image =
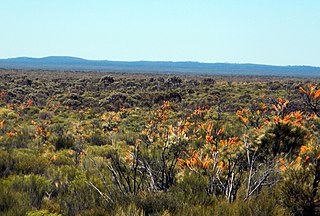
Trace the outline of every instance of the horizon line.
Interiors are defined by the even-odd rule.
[[[48,56],[37,57],[25,56],[18,56],[14,57],[0,58],[0,60],[9,60],[21,58],[38,59],[43,59],[52,57],[71,58],[84,60],[89,61],[100,61],[121,62],[158,62],[179,63],[189,63],[210,64],[229,64],[248,65],[263,65],[267,66],[286,67],[311,67],[320,68],[320,65],[316,65],[296,64],[282,64],[262,63],[242,62],[227,62],[229,61],[223,62],[216,62],[200,61],[180,60],[120,60],[100,59],[93,59],[75,56],[61,55],[50,55]]]

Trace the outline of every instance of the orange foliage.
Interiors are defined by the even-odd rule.
[[[315,99],[318,99],[320,95],[320,90],[317,90],[314,96]]]
[[[12,131],[5,133],[10,137],[12,137],[16,135],[16,133],[14,132],[10,132]]]
[[[282,118],[279,116],[274,116],[273,120],[274,120],[275,123],[291,124],[295,125],[300,126],[304,125],[305,123],[303,119],[303,113],[300,111],[296,111],[298,112],[292,112],[286,115]]]
[[[206,136],[206,142],[209,143],[213,141],[213,136],[207,135]]]
[[[250,120],[246,117],[249,111],[250,110],[244,109],[240,110],[238,110],[236,114],[238,118],[244,122],[245,123],[246,123]]]
[[[163,105],[162,106],[163,110],[164,109],[170,108],[170,102],[169,101],[165,101]]]
[[[299,89],[302,93],[307,94],[306,90],[304,88],[300,87],[299,88]]]
[[[222,135],[225,129],[223,128],[222,128],[217,131],[217,135]]]
[[[236,146],[240,143],[238,142],[239,138],[237,137],[232,137],[234,138],[229,138],[226,140],[221,140],[219,141],[220,145],[225,146],[230,146],[234,145]]]
[[[299,88],[300,92],[301,92],[305,95],[310,98],[311,102],[312,100],[314,101],[319,99],[320,95],[320,90],[315,90],[315,86],[311,84],[310,84],[306,87],[308,87],[306,91],[304,88],[300,87]]]
[[[5,120],[0,120],[0,128],[3,128],[4,126]]]

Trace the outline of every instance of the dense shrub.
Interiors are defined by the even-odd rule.
[[[145,214],[148,215],[160,214],[165,212],[166,210],[172,213],[176,212],[181,208],[183,203],[182,204],[181,200],[176,199],[174,195],[170,193],[150,193],[146,194],[142,194],[135,198],[135,202],[138,208],[142,209]]]
[[[59,72],[0,70],[0,215],[291,215],[319,215],[319,183],[320,179],[319,130],[320,91],[313,83],[287,78],[227,77],[155,75],[144,74]]]
[[[300,147],[306,143],[305,138],[307,134],[307,131],[300,127],[295,126],[288,124],[279,123],[275,125],[267,131],[264,136],[261,140],[261,148],[263,152],[263,156],[267,157],[269,156],[274,157],[280,154],[288,154],[291,156],[295,156],[299,153]]]
[[[48,166],[49,162],[49,158],[46,158],[45,155],[41,155],[40,152],[35,151],[30,149],[18,149],[11,152],[11,154],[12,165],[9,169],[10,173],[27,174],[43,174]]]
[[[1,188],[5,189],[0,192],[0,197],[2,205],[1,210],[3,211],[7,211],[11,209],[17,209],[14,211],[18,211],[21,209],[21,205],[23,206],[22,209],[23,210],[34,208],[39,209],[41,208],[42,200],[46,193],[51,191],[51,185],[49,181],[45,178],[41,176],[31,174],[33,175],[12,175],[7,178],[1,180],[0,182]]]
[[[285,180],[282,185],[281,190],[281,196],[282,204],[290,211],[292,215],[320,215],[320,197],[319,186],[320,178],[316,179],[318,174],[314,172],[319,172],[319,170],[311,169],[302,169],[300,170],[292,170],[288,171]]]

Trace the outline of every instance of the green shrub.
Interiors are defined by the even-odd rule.
[[[72,150],[67,149],[63,149],[55,153],[55,155],[51,157],[51,163],[55,165],[56,166],[62,166],[67,165],[71,166],[75,165],[76,161],[75,156],[76,152]]]
[[[162,192],[159,192],[155,193],[149,193],[141,194],[135,197],[134,196],[134,201],[139,209],[142,209],[143,211],[146,215],[159,214],[165,212],[166,210],[172,213],[177,212],[180,207],[182,207],[182,201],[180,200],[175,199],[175,197],[173,193],[171,193],[167,192],[167,193]]]
[[[98,132],[93,133],[89,138],[88,136],[87,141],[92,145],[94,145],[101,146],[106,144],[106,140],[104,136],[100,133]]]
[[[31,149],[16,149],[11,152],[12,162],[12,166],[10,167],[10,171],[14,173],[29,174],[43,174],[48,166],[49,164],[49,158],[45,158],[45,156],[40,154],[41,153]]]
[[[270,216],[274,215],[277,216],[282,215],[279,198],[274,195],[275,191],[271,188],[264,188],[258,195],[247,201],[247,204],[251,211],[252,215],[259,216]],[[239,200],[238,200],[238,201],[242,202]]]
[[[60,191],[57,197],[58,202],[61,207],[61,210],[64,215],[74,215],[81,214],[81,212],[96,208],[107,207],[107,205],[96,190],[94,190],[88,185],[86,176],[82,172],[76,171],[74,178],[69,180],[63,190]]]
[[[12,156],[6,151],[0,150],[0,159],[1,157],[0,164],[0,177],[7,176],[10,172],[10,168],[12,168],[13,164],[12,160]]]
[[[280,123],[273,126],[273,127],[266,131],[265,135],[261,140],[261,144],[260,148],[261,150],[260,154],[266,159],[270,157],[274,157],[280,154],[288,154],[289,156],[293,156],[298,154],[301,146],[306,144],[305,138],[307,134],[307,131],[301,127],[299,127],[289,124]]]
[[[133,204],[131,204],[127,206],[117,206],[114,211],[111,212],[110,215],[121,216],[128,216],[126,215],[135,216],[142,216],[147,215],[143,210],[139,208],[135,205]]]
[[[65,135],[60,135],[53,138],[52,141],[53,145],[55,146],[56,150],[65,149],[69,149],[73,147],[74,147],[75,141],[74,137],[70,135],[64,134]]]
[[[12,175],[7,178],[3,179],[0,184],[1,184],[1,188],[6,188],[8,194],[12,194],[16,195],[16,193],[20,194],[24,198],[22,199],[26,206],[29,206],[29,208],[34,207],[32,208],[40,209],[41,207],[42,200],[46,193],[47,192],[51,191],[51,186],[50,181],[43,177],[38,175],[34,175],[33,174],[29,175]],[[7,207],[6,208],[11,206],[13,209],[15,203],[12,204],[12,201],[7,201],[3,202],[6,203]],[[19,202],[16,202],[19,206]]]
[[[47,210],[38,210],[40,211],[32,210],[34,211],[30,211],[26,213],[26,216],[62,216],[61,214],[53,213],[51,213]]]
[[[37,107],[27,107],[29,108],[25,108],[21,111],[21,115],[22,114],[25,116],[31,116],[35,115],[39,113],[39,108]]]
[[[29,202],[30,204],[30,200],[26,193],[16,192],[18,191],[13,190],[4,184],[2,179],[0,183],[1,190],[0,191],[0,215],[9,215],[7,216],[23,215],[30,209]]]
[[[193,173],[189,174],[184,175],[180,181],[179,180],[175,187],[174,185],[173,191],[179,199],[184,201],[186,203],[193,205],[199,205],[197,204],[206,205],[211,204],[215,202],[216,198],[212,196],[208,195],[207,191],[208,183],[209,183],[207,177]]]
[[[39,115],[39,119],[42,120],[48,120],[52,119],[53,115],[53,113],[49,111],[43,110],[41,111],[40,111]]]
[[[290,211],[292,215],[320,215],[320,203],[319,183],[318,181],[318,185],[314,185],[315,176],[317,171],[315,170],[302,169],[300,170],[288,170],[286,176],[285,180],[281,188],[281,192],[282,204]],[[317,193],[313,193],[317,191]]]
[[[19,131],[15,131],[17,128],[14,127],[9,129],[9,127],[6,132],[7,133],[13,133],[13,135],[10,135],[10,136],[6,134],[2,137],[0,144],[0,146],[2,146],[7,149],[16,148],[27,148],[31,146],[29,146],[32,142],[34,137],[33,136],[31,133],[33,133],[33,130],[32,132],[29,126],[23,125],[25,127],[22,127]]]

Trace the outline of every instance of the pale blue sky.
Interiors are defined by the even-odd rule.
[[[40,57],[55,55],[73,56],[91,59],[126,60],[157,60],[244,63],[258,63],[280,65],[315,65],[320,66],[320,0],[113,0],[0,0],[0,58],[5,58],[21,56]]]

